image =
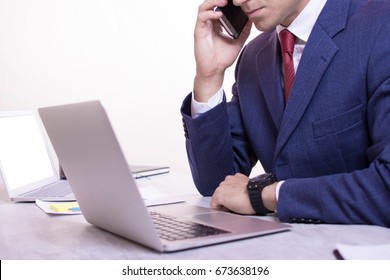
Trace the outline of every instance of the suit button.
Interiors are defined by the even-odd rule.
[[[184,132],[185,139],[186,137],[188,140],[189,136],[188,138],[188,132],[186,124],[184,120],[183,118],[182,120]]]

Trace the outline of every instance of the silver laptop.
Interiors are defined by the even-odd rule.
[[[0,172],[5,186],[12,201],[34,201],[38,199],[55,201],[70,200],[74,199],[71,188],[66,180],[60,180],[58,173],[45,138],[43,127],[36,111],[0,111]]]
[[[96,226],[138,243],[162,252],[175,251],[257,236],[289,230],[289,226],[252,217],[217,211],[205,207],[193,206],[185,203],[150,207],[146,207],[128,165],[109,120],[105,110],[99,101],[80,103],[43,108],[39,109],[40,116],[55,150],[80,206],[83,214],[88,222]],[[173,222],[181,230],[188,229],[183,233],[174,232],[178,229],[164,229]]]

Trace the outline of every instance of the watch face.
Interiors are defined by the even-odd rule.
[[[257,176],[251,179],[250,180],[250,181],[255,182],[269,182],[269,184],[275,183],[276,179],[274,175],[275,174],[270,173],[266,173]]]

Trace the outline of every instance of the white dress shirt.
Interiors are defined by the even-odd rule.
[[[305,45],[308,40],[314,25],[318,18],[327,0],[314,0],[310,1],[302,11],[288,27],[285,27],[279,24],[276,28],[277,33],[286,28],[295,35],[296,39],[293,56],[294,64],[294,69],[296,73],[305,47]],[[224,91],[222,87],[215,95],[206,102],[198,102],[194,99],[194,95],[192,93],[191,112],[192,118],[195,118],[213,108],[219,104],[223,101]],[[278,201],[279,191],[283,181],[278,183],[276,190],[276,197]]]

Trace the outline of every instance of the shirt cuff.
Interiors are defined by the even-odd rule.
[[[278,201],[279,196],[279,192],[282,185],[285,181],[279,181],[277,185],[275,190],[276,194],[276,201]]]
[[[221,103],[222,103],[223,99],[224,92],[222,86],[221,89],[212,97],[207,101],[209,102],[199,102],[194,99],[194,95],[192,92],[191,110],[191,114],[192,118],[195,118],[204,113],[215,107]]]

